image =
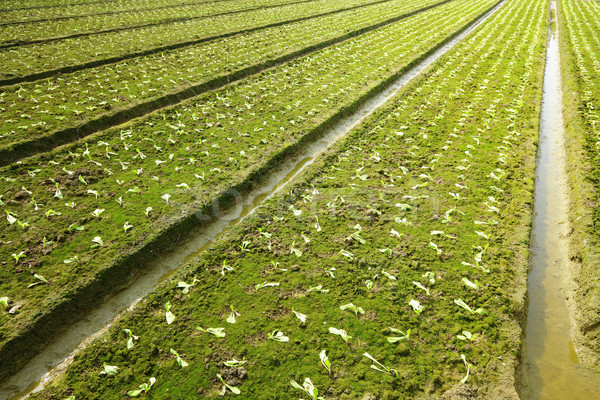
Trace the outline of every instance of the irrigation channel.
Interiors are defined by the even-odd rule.
[[[540,123],[540,132],[535,187],[535,198],[533,222],[530,246],[529,303],[526,331],[525,374],[529,390],[523,397],[530,400],[545,399],[575,399],[579,400],[598,399],[600,391],[600,376],[587,369],[579,363],[570,334],[572,325],[563,289],[563,282],[566,282],[569,264],[568,251],[568,215],[569,197],[565,166],[564,133],[562,114],[562,98],[556,3],[551,1],[551,21],[549,29]]]
[[[100,302],[99,306],[85,318],[73,324],[41,353],[34,358],[23,368],[0,385],[0,400],[8,399],[14,400],[27,398],[29,394],[40,390],[48,383],[64,372],[76,354],[109,328],[121,315],[134,307],[139,301],[159,284],[170,277],[183,265],[198,255],[216,239],[253,212],[264,202],[284,187],[307,166],[320,156],[323,152],[396,94],[409,82],[458,43],[499,9],[505,3],[502,2],[471,24],[456,36],[413,67],[382,91],[364,104],[351,115],[341,120],[318,140],[307,146],[298,154],[285,161],[262,185],[243,196],[239,196],[235,205],[222,213],[216,221],[203,229],[201,233],[178,246],[177,249],[159,259],[128,287]]]

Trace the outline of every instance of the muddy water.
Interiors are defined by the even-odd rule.
[[[198,255],[216,239],[253,212],[260,204],[283,188],[308,165],[312,163],[324,151],[392,97],[410,81],[458,43],[469,33],[500,8],[502,2],[487,13],[450,41],[405,73],[375,97],[368,101],[353,114],[343,119],[320,139],[305,147],[300,154],[285,161],[261,186],[245,196],[239,196],[235,205],[223,213],[220,218],[194,237],[177,247],[175,251],[159,259],[128,287],[100,302],[99,307],[82,320],[74,324],[52,344],[19,372],[0,385],[0,399],[24,399],[31,393],[42,389],[44,385],[61,374],[70,363],[74,355],[105,331],[124,313],[133,307],[158,284],[176,273],[178,268]]]
[[[529,388],[524,397],[531,400],[544,399],[570,399],[583,400],[600,398],[600,375],[591,372],[580,365],[571,338],[571,321],[563,291],[563,283],[567,279],[568,257],[568,210],[569,202],[565,168],[559,50],[555,15],[557,6],[552,2],[551,10],[552,18],[549,34],[544,81],[535,189],[534,217],[530,251],[529,298],[528,320],[526,330],[526,372]]]

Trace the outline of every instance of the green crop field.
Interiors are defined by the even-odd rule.
[[[261,200],[254,211],[177,268],[75,356],[64,370],[28,399],[112,399],[123,398],[186,399],[232,397],[248,399],[519,399],[527,383],[523,373],[530,244],[535,198],[536,163],[548,35],[559,23],[571,233],[573,335],[587,366],[600,359],[600,241],[598,195],[600,128],[600,3],[594,0],[558,0],[555,12],[545,0],[73,0],[0,0],[0,343],[0,380],[7,382],[73,324],[145,274],[160,257],[180,251],[180,243],[202,234],[220,215],[334,128],[430,56],[438,57],[332,145],[321,151],[282,189]]]

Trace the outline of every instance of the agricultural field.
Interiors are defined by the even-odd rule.
[[[561,46],[561,54],[564,60],[563,71],[563,80],[567,87],[565,102],[569,111],[567,115],[567,149],[569,157],[573,163],[569,173],[571,180],[570,189],[574,200],[570,218],[573,222],[575,234],[571,238],[571,258],[577,262],[577,267],[573,273],[573,299],[575,311],[574,316],[577,323],[576,338],[585,350],[583,356],[592,365],[600,365],[600,272],[598,268],[600,261],[600,208],[597,207],[600,193],[600,100],[600,55],[597,50],[600,43],[600,3],[592,1],[561,0],[559,11],[559,18],[563,34]]]
[[[104,297],[124,289],[164,254],[177,252],[179,243],[202,232],[242,195],[259,186],[285,163],[438,50],[446,52],[337,142],[321,152],[293,180],[187,262],[77,354],[65,371],[29,399],[153,398],[158,399],[235,397],[253,399],[515,399],[521,396],[524,328],[527,317],[527,281],[546,48],[551,16],[549,0],[226,0],[26,1],[19,4],[0,0],[0,206],[3,212],[0,247],[0,379],[9,379],[75,320],[102,304]],[[568,142],[587,175],[574,168],[570,171],[584,204],[570,217],[587,216],[575,230],[589,240],[570,249],[582,259],[578,302],[580,339],[592,358],[599,352],[597,274],[594,263],[599,233],[594,230],[597,173],[598,32],[600,2],[559,1],[564,77],[571,82],[565,102],[572,110]]]

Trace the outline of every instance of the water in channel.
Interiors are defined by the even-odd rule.
[[[558,36],[556,16],[556,2],[551,2],[551,21],[548,38],[542,102],[536,176],[534,213],[530,247],[529,304],[526,332],[526,379],[528,383],[528,392],[524,397],[529,400],[561,399],[588,400],[600,398],[600,376],[580,365],[570,335],[572,325],[563,290],[563,282],[567,279],[568,257],[568,217],[569,197],[565,168],[562,109],[562,98]]]
[[[152,265],[128,287],[100,302],[99,306],[85,318],[73,324],[51,344],[16,374],[12,376],[0,385],[0,400],[18,400],[27,398],[29,394],[40,390],[48,383],[63,373],[77,353],[108,329],[123,313],[132,308],[161,282],[175,274],[179,267],[190,261],[204,250],[216,239],[253,212],[260,204],[286,186],[291,180],[316,159],[334,143],[394,96],[409,82],[467,36],[473,30],[485,21],[501,7],[502,1],[445,44],[436,50],[401,76],[380,93],[369,100],[352,114],[344,118],[327,132],[322,138],[308,145],[297,155],[288,159],[262,183],[258,188],[243,196],[239,196],[235,205],[222,213],[219,218],[190,239],[179,245],[176,250],[160,258]]]

